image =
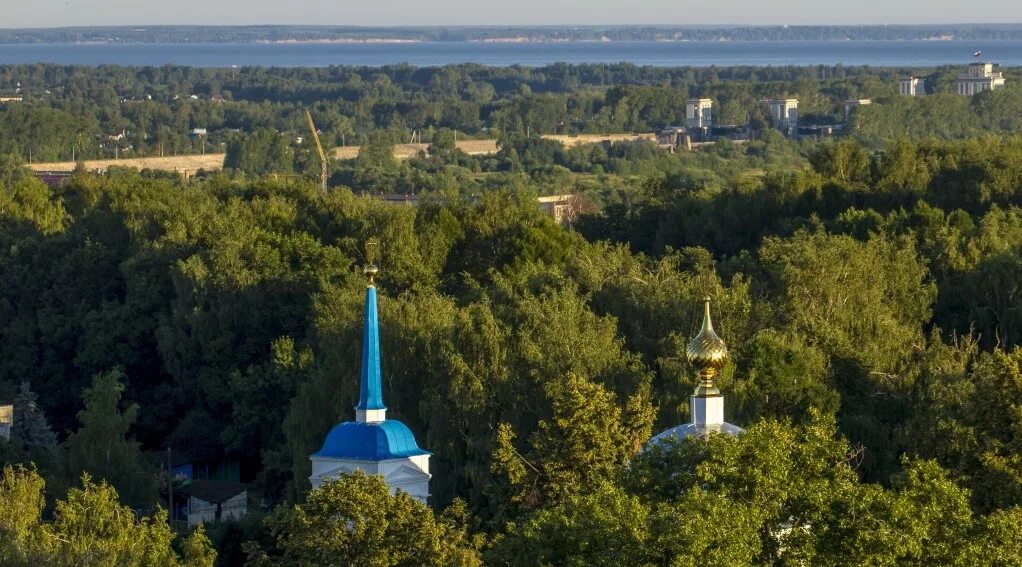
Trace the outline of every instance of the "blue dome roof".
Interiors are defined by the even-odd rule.
[[[410,429],[400,421],[388,420],[382,422],[370,423],[348,422],[337,425],[329,432],[320,451],[313,456],[342,459],[355,459],[376,461],[431,454],[419,447]]]

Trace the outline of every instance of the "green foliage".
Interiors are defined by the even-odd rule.
[[[175,567],[213,567],[216,555],[201,527],[183,540],[184,555],[179,557],[172,546],[175,536],[167,524],[165,512],[159,511],[149,517],[137,518],[133,510],[120,504],[117,492],[106,483],[95,484],[86,474],[81,479],[81,488],[72,488],[65,499],[57,502],[52,522],[43,522],[42,515],[44,504],[44,482],[34,471],[5,466],[0,481],[0,530],[5,535],[0,540],[0,561],[5,565],[26,567],[31,565],[76,566],[104,566],[109,565]]]
[[[19,391],[13,402],[14,408],[11,436],[16,442],[20,442],[29,447],[35,447],[52,448],[56,446],[57,442],[56,436],[50,427],[42,410],[37,403],[37,396],[31,390],[27,381],[23,381],[20,385]]]
[[[796,330],[803,333],[830,354],[857,360],[871,370],[889,372],[897,369],[913,346],[921,342],[920,324],[930,319],[935,290],[933,284],[927,281],[927,272],[911,243],[877,236],[861,242],[847,236],[831,235],[821,231],[800,231],[791,238],[767,238],[759,251],[760,261],[768,275],[770,285],[781,299],[780,316]]]
[[[228,144],[224,166],[254,175],[263,175],[271,173],[289,173],[293,170],[294,153],[287,138],[269,128],[263,128],[238,138]]]
[[[481,565],[473,542],[451,516],[438,518],[425,506],[403,492],[392,495],[382,478],[368,476],[359,471],[325,483],[308,494],[307,502],[279,510],[266,521],[274,537],[272,549],[264,550],[249,544],[250,564],[290,566],[333,565],[398,566],[456,566],[473,567]]]
[[[81,471],[105,480],[117,487],[127,502],[140,506],[150,503],[155,499],[155,476],[142,458],[139,444],[129,438],[129,432],[137,417],[138,405],[130,405],[123,412],[119,406],[124,388],[122,371],[117,370],[94,376],[93,385],[84,393],[85,407],[77,416],[82,426],[67,439],[68,465],[75,476]]]
[[[509,525],[506,533],[497,541],[487,557],[488,563],[495,565],[518,566],[558,565],[579,566],[647,565],[649,538],[649,510],[635,497],[612,485],[598,483],[590,486],[586,493],[573,496],[555,506],[538,511],[520,525]]]

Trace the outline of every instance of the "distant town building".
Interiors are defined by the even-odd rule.
[[[0,405],[0,439],[10,440],[12,425],[13,427],[13,413],[14,405]]]
[[[314,490],[326,481],[359,470],[369,475],[380,475],[393,492],[400,490],[423,502],[428,499],[430,475],[429,470],[430,453],[419,447],[411,430],[401,421],[386,418],[387,409],[383,402],[383,387],[376,293],[374,279],[379,270],[371,264],[364,269],[369,279],[365,299],[359,402],[355,408],[355,420],[336,425],[327,435],[320,450],[309,457],[312,465],[312,474],[309,479]]]
[[[686,126],[690,129],[712,128],[713,124],[713,119],[712,114],[713,100],[706,98],[700,98],[696,99],[688,99],[686,106]]]
[[[899,94],[905,96],[925,96],[925,80],[921,78],[913,76],[909,76],[901,79],[899,83]]]
[[[248,512],[248,485],[234,482],[206,480],[196,480],[182,487],[179,492],[187,498],[187,527],[192,528],[207,523],[242,519]]]
[[[1005,87],[1005,80],[1002,73],[998,71],[994,72],[994,64],[985,62],[977,62],[969,65],[967,73],[960,74],[957,83],[957,94],[965,96],[971,96],[986,91],[999,89]]]
[[[854,110],[860,107],[872,104],[872,99],[857,99],[855,100],[849,100],[845,101],[844,106],[844,112],[845,120],[847,121]]]
[[[0,104],[5,104],[18,103],[23,102],[23,97],[19,95],[13,96],[6,96],[0,95]]]
[[[207,136],[208,132],[206,128],[194,128],[190,133],[192,137],[203,137]]]
[[[784,132],[793,133],[798,129],[798,99],[792,98],[786,99],[771,99],[763,102],[767,106],[774,127]]]
[[[550,214],[558,224],[570,224],[581,214],[591,209],[592,204],[576,194],[562,194],[558,195],[542,196],[537,198],[537,202],[541,211]],[[433,195],[403,194],[384,194],[377,197],[389,203],[415,207],[423,203],[447,203],[447,199]],[[681,128],[683,134],[685,130]]]
[[[581,213],[585,211],[587,204],[581,197],[575,194],[564,194],[558,195],[542,196],[538,198],[540,209],[553,217],[554,221],[563,225],[568,225],[575,221]]]
[[[668,126],[657,133],[657,144],[664,146],[677,146],[683,144],[684,137],[687,136],[687,128],[680,126]]]
[[[646,446],[654,446],[675,443],[686,437],[694,436],[701,437],[714,433],[737,435],[745,431],[740,427],[726,422],[724,414],[724,398],[715,384],[715,379],[728,359],[728,348],[715,332],[710,315],[710,301],[708,297],[704,302],[703,322],[700,331],[687,345],[686,355],[690,363],[698,368],[698,384],[690,400],[691,422],[672,427],[649,440]]]
[[[111,141],[121,141],[125,139],[126,135],[126,130],[123,129],[118,132],[113,132],[108,135],[108,139]]]
[[[168,514],[175,525],[186,525],[191,528],[203,523],[240,518],[249,512],[248,492],[255,477],[255,466],[252,462],[234,457],[225,457],[206,453],[200,450],[197,454],[185,448],[171,451],[157,451],[147,454],[153,463],[169,469],[169,477],[174,486],[173,491],[166,494],[168,499]]]

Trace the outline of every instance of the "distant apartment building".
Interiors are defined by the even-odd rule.
[[[713,119],[712,115],[713,101],[707,98],[688,99],[686,106],[686,128],[695,129],[709,128],[713,126]]]
[[[872,99],[856,99],[854,100],[849,100],[845,101],[844,106],[844,116],[846,121],[848,120],[852,112],[859,108],[863,106],[872,105]]]
[[[0,105],[6,104],[17,103],[23,102],[23,97],[19,95],[14,96],[10,96],[0,95]]]
[[[925,80],[921,78],[913,76],[909,76],[901,79],[899,83],[899,94],[905,96],[925,96]]]
[[[957,94],[965,96],[972,96],[985,91],[992,90],[996,90],[1005,87],[1005,80],[1002,73],[998,71],[994,72],[994,64],[983,62],[977,62],[969,65],[967,73],[960,74],[957,83]]]
[[[772,99],[763,101],[769,112],[774,127],[783,132],[793,133],[797,131],[798,125],[798,99],[792,98],[786,99]]]

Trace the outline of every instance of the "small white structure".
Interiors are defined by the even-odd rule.
[[[701,437],[713,433],[722,433],[730,435],[737,435],[745,431],[740,427],[726,422],[724,418],[724,398],[714,384],[714,380],[727,360],[728,350],[725,343],[715,333],[710,315],[709,298],[704,300],[704,317],[700,332],[687,344],[686,355],[690,362],[700,368],[698,386],[690,399],[692,419],[690,423],[682,424],[669,429],[655,436],[648,442],[646,446],[676,443],[683,438],[693,436]]]
[[[386,408],[383,403],[381,362],[377,310],[376,290],[373,280],[379,269],[371,265],[364,270],[370,281],[366,291],[360,385],[360,400],[356,408],[356,419],[336,426],[329,432],[320,451],[310,456],[312,472],[309,480],[315,490],[325,481],[360,470],[369,475],[381,475],[393,492],[400,490],[425,503],[429,495],[429,464],[430,454],[419,447],[410,429],[400,421],[386,419]]]
[[[844,106],[844,112],[845,120],[847,121],[854,110],[862,106],[866,106],[872,104],[872,99],[856,99],[854,100],[849,100],[845,101]]]
[[[14,405],[0,405],[0,439],[10,440],[12,425],[13,427],[13,413]]]
[[[559,195],[542,196],[538,198],[539,205],[541,210],[552,216],[555,222],[562,225],[567,225],[576,220],[586,204],[582,198],[575,194],[563,194]]]
[[[188,496],[187,513],[187,525],[191,528],[207,523],[242,519],[248,512],[248,485],[231,482],[204,480],[199,480],[191,482],[180,490]]]
[[[700,128],[708,128],[712,127],[713,123],[712,111],[713,103],[712,99],[704,98],[688,99],[686,106],[686,126],[691,129]]]
[[[971,96],[986,91],[1000,89],[1005,87],[1006,83],[1003,73],[994,71],[994,64],[985,62],[977,62],[969,65],[967,73],[960,74],[957,83],[957,94],[965,96]]]
[[[668,146],[672,147],[681,145],[684,139],[687,135],[687,128],[680,126],[668,126],[657,133],[657,143],[662,146]]]
[[[899,94],[903,96],[925,96],[925,80],[921,78],[913,76],[909,76],[901,79],[899,83]]]
[[[796,131],[798,127],[798,99],[792,98],[785,99],[771,99],[763,102],[767,107],[774,127],[781,131],[792,132]]]

